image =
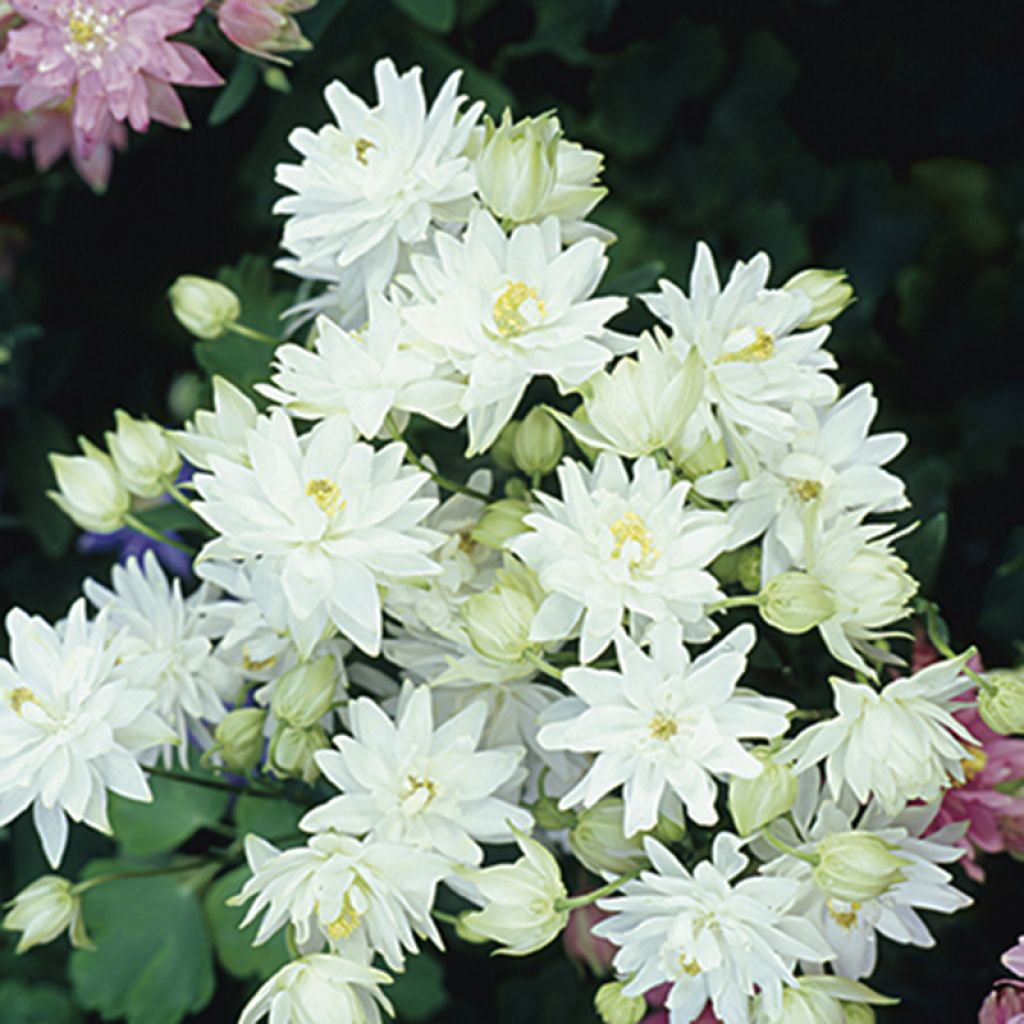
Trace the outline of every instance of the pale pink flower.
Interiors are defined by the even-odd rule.
[[[214,86],[223,81],[197,49],[165,38],[189,28],[202,7],[202,0],[12,0],[13,9],[26,23],[10,30],[0,64],[0,84],[16,87],[15,103],[24,112],[55,108],[70,100],[74,147],[82,160],[88,161],[97,146],[109,145],[112,139],[111,122],[128,122],[135,131],[146,131],[151,119],[176,127],[188,127],[188,119],[173,85]]]
[[[239,48],[258,56],[280,61],[274,54],[283,51],[307,50],[312,46],[303,35],[293,14],[310,9],[315,6],[318,0],[223,0],[217,11],[218,26],[224,35]]]
[[[1024,983],[1007,980],[997,983],[993,990],[985,1000],[979,1012],[978,1024],[1024,1024]]]
[[[610,915],[600,909],[595,905],[591,904],[573,909],[570,913],[567,925],[562,934],[563,947],[570,959],[588,967],[598,977],[608,974],[611,968],[611,962],[618,948],[606,939],[596,936],[592,932],[592,927]]]
[[[1001,963],[1019,977],[1024,977],[1024,935],[1020,935],[1017,945],[1016,945],[1005,952],[1001,958]]]

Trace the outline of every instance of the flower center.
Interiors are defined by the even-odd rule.
[[[698,962],[694,959],[690,959],[682,952],[678,958],[678,963],[681,970],[690,977],[695,977],[701,973],[701,968]]]
[[[987,764],[988,757],[984,750],[980,747],[970,747],[971,756],[960,761],[964,774],[964,781],[959,785],[965,785],[974,779],[978,774],[984,770]]]
[[[20,715],[22,706],[27,702],[40,704],[34,693],[28,687],[20,686],[8,692],[7,701],[9,705],[15,713]]]
[[[853,902],[848,905],[849,909],[845,910],[840,909],[830,898],[827,902],[828,913],[843,929],[848,930],[858,921],[858,912],[861,908],[860,902]]]
[[[115,23],[115,17],[108,13],[96,10],[91,7],[76,3],[70,9],[67,16],[67,29],[68,41],[64,50],[69,53],[91,53],[101,47],[109,47],[112,41],[110,31]]]
[[[492,312],[494,322],[500,336],[505,338],[518,337],[524,334],[539,320],[543,320],[547,314],[544,301],[540,299],[535,288],[520,281],[510,283],[494,302]],[[532,318],[526,314],[534,313]]]
[[[318,478],[309,481],[306,488],[306,493],[328,517],[332,517],[338,512],[343,510],[346,506],[347,502],[341,498],[340,488],[332,481],[322,478]]]
[[[370,149],[376,148],[376,144],[365,137],[361,137],[355,141],[354,145],[355,151],[355,157],[357,161],[364,166],[368,166],[367,153]]]
[[[660,555],[642,517],[632,511],[627,511],[609,527],[615,540],[615,545],[610,556],[614,559],[618,559],[626,552],[631,570],[642,564],[656,562]]]
[[[651,719],[648,726],[651,737],[662,742],[666,742],[678,733],[678,725],[674,719],[660,712]]]
[[[789,485],[790,490],[801,502],[808,503],[818,498],[821,493],[823,488],[822,484],[818,481],[807,479],[801,480],[790,480]]]
[[[741,349],[734,352],[723,354],[718,361],[722,363],[735,362],[753,363],[766,361],[774,355],[775,349],[773,336],[759,327],[756,331],[756,336],[754,341]]]
[[[352,905],[350,894],[346,893],[340,914],[327,926],[327,931],[330,938],[335,941],[349,938],[359,926],[361,918]]]
[[[243,667],[248,671],[261,671],[265,669],[273,667],[277,660],[277,656],[272,656],[268,658],[260,660],[252,659],[247,650],[243,648],[242,659]]]
[[[412,774],[406,776],[403,798],[407,811],[418,812],[423,810],[438,796],[438,789],[433,780]]]

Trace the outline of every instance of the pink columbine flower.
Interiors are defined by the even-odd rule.
[[[1007,979],[996,983],[995,987],[983,1004],[979,1013],[978,1024],[1024,1024],[1024,983]],[[1001,959],[1005,966],[1020,977],[1024,977],[1024,934],[1018,939],[1018,944],[1005,952]]]
[[[606,939],[593,935],[592,930],[595,925],[610,915],[600,909],[595,905],[591,904],[571,910],[566,928],[562,934],[563,947],[571,960],[586,966],[598,977],[608,974],[611,968],[611,962],[618,948]]]
[[[311,47],[292,14],[311,9],[319,0],[223,0],[217,12],[218,25],[225,36],[238,47],[257,56],[279,61],[273,54],[283,51],[307,50]]]
[[[10,30],[0,66],[0,84],[16,87],[15,104],[25,112],[57,108],[69,101],[76,149],[81,160],[89,161],[95,148],[112,143],[112,122],[126,122],[137,131],[146,131],[151,119],[176,127],[188,127],[188,119],[173,85],[214,86],[223,80],[195,48],[166,38],[190,27],[203,5],[202,0],[12,0],[12,7],[25,23]]]

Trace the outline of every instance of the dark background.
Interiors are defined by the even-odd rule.
[[[319,92],[335,76],[369,98],[371,65],[380,54],[425,66],[429,96],[453,67],[465,67],[464,91],[485,97],[494,116],[507,102],[518,115],[558,108],[568,136],[607,153],[605,180],[612,192],[592,218],[618,232],[606,289],[641,291],[663,273],[685,284],[695,240],[708,239],[724,267],[763,248],[773,257],[775,284],[806,266],[845,267],[859,300],[837,323],[831,343],[845,387],[873,380],[882,407],[878,427],[906,430],[912,443],[895,468],[907,479],[921,526],[902,545],[928,595],[940,602],[957,648],[977,642],[989,666],[1015,663],[1024,614],[1024,536],[1019,479],[1024,466],[1024,246],[1024,150],[1020,144],[1024,88],[1017,4],[937,5],[856,1],[662,4],[608,0],[404,0],[323,0],[303,21],[317,48],[296,62],[287,96],[257,84],[240,109],[220,125],[207,123],[215,98],[196,89],[184,97],[196,128],[185,135],[158,128],[117,159],[109,193],[96,198],[65,169],[33,184],[28,166],[0,157],[0,247],[9,268],[0,283],[0,343],[11,355],[0,368],[0,610],[16,603],[56,618],[76,594],[84,573],[104,573],[106,562],[73,553],[73,532],[41,495],[49,480],[45,452],[70,449],[78,432],[99,440],[117,406],[169,422],[168,382],[193,366],[191,341],[171,318],[164,291],[179,273],[212,274],[247,252],[273,256],[281,225],[271,214],[274,163],[292,157],[285,138],[293,125],[320,126],[328,117]],[[979,904],[950,923],[931,915],[942,944],[938,954],[887,946],[876,986],[905,1000],[879,1020],[969,1021],[998,971],[998,956],[1024,929],[1024,869],[1006,858],[990,863],[987,887],[967,886]],[[442,1013],[445,1021],[584,1021],[591,992],[554,953],[519,963],[476,955],[443,961],[455,1003]],[[29,879],[39,868],[0,843],[0,877]],[[59,976],[62,952],[53,947],[32,956],[43,979]],[[196,1020],[230,1020],[230,987],[215,1006]],[[214,45],[210,58],[226,76],[237,59]],[[259,75],[243,60],[235,91]]]

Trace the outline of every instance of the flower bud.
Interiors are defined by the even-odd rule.
[[[617,947],[606,939],[593,934],[593,926],[610,916],[591,903],[577,908],[570,911],[567,925],[562,935],[563,947],[571,960],[589,968],[595,976],[602,977],[609,973]]]
[[[773,750],[767,746],[753,748],[750,753],[762,762],[762,772],[757,776],[749,779],[733,776],[729,782],[728,807],[739,835],[746,837],[793,808],[798,794],[798,780],[789,766],[777,763],[773,758]]]
[[[242,707],[230,711],[218,724],[215,731],[215,749],[229,770],[241,775],[247,775],[258,764],[264,748],[264,739],[263,730],[266,717],[266,710],[256,707]]]
[[[598,1015],[604,1024],[639,1024],[647,1012],[647,1004],[643,996],[627,996],[623,994],[624,983],[620,982],[609,982],[601,986],[595,995],[594,1004]]]
[[[306,50],[311,49],[311,43],[304,37],[298,24],[291,14],[314,7],[319,0],[222,0],[217,10],[217,19],[220,30],[229,40],[241,49],[257,56],[270,57],[275,52]]]
[[[812,304],[809,314],[798,326],[802,329],[809,330],[830,322],[839,316],[854,300],[854,290],[848,282],[846,273],[842,270],[833,271],[821,269],[809,269],[798,273],[783,285],[784,290],[803,292],[810,300]]]
[[[59,490],[46,493],[81,529],[99,533],[111,533],[124,526],[124,518],[130,508],[131,499],[112,459],[104,452],[84,438],[79,438],[79,444],[85,455],[75,456],[51,454],[49,458]]]
[[[115,410],[116,431],[104,434],[115,466],[125,485],[133,494],[149,498],[160,496],[167,490],[167,484],[174,481],[181,467],[181,460],[176,448],[163,428],[151,421],[137,420],[122,410]]]
[[[874,1010],[871,1006],[861,1003],[843,1003],[842,1006],[844,1014],[844,1024],[876,1024],[877,1016]]]
[[[198,407],[204,392],[204,379],[197,373],[188,371],[176,375],[169,386],[167,397],[167,404],[172,421],[180,423],[192,415]]]
[[[761,587],[762,551],[761,546],[756,544],[743,547],[737,554],[737,577],[740,584],[750,593],[757,593]]]
[[[199,338],[209,340],[221,337],[228,330],[228,325],[237,320],[241,312],[241,304],[236,294],[230,289],[217,281],[193,275],[182,275],[174,283],[168,293],[174,315],[189,332]]]
[[[480,195],[484,202],[497,216],[516,223],[523,223],[537,218],[556,185],[558,144],[561,133],[557,121],[551,113],[513,123],[510,110],[506,107],[499,126],[486,117],[483,141],[474,166]]]
[[[269,765],[274,774],[282,778],[299,777],[308,784],[312,784],[320,773],[314,757],[316,752],[329,746],[328,738],[323,728],[318,725],[305,729],[282,722],[278,726],[270,742],[269,755]]]
[[[523,520],[530,510],[529,502],[509,498],[505,498],[488,505],[470,532],[470,539],[491,549],[501,550],[509,539],[526,531]]]
[[[515,588],[498,586],[482,594],[474,595],[465,601],[461,610],[470,640],[475,649],[485,657],[494,661],[509,663],[519,662],[527,651],[535,646],[529,639],[529,632],[538,606],[529,595]]]
[[[879,897],[895,885],[906,880],[903,868],[909,865],[911,861],[892,853],[897,848],[874,833],[856,830],[828,835],[817,844],[814,851],[819,860],[813,869],[814,882],[831,897],[850,903],[859,902]]]
[[[668,816],[662,812],[658,817],[656,825],[650,834],[664,844],[671,845],[682,841],[687,833],[685,822]]]
[[[44,875],[32,883],[14,897],[7,905],[10,909],[3,921],[4,930],[23,932],[14,951],[19,954],[34,946],[50,942],[67,928],[72,946],[79,948],[94,948],[86,933],[81,913],[81,899],[74,892],[70,881],[55,875]]]
[[[542,406],[534,406],[520,424],[514,436],[512,453],[515,464],[521,471],[529,476],[542,476],[552,471],[558,464],[564,452],[564,444],[561,429],[552,416]]]
[[[723,440],[715,440],[705,434],[698,446],[684,451],[672,450],[671,454],[682,473],[690,479],[696,479],[701,476],[724,468],[728,461],[728,455]]]
[[[506,424],[499,433],[494,443],[488,451],[496,466],[500,469],[511,472],[515,470],[516,466],[513,453],[515,437],[521,421],[512,419]]]
[[[624,801],[616,797],[608,797],[579,813],[576,823],[569,833],[569,842],[574,854],[587,869],[598,876],[606,871],[618,876],[648,861],[643,848],[643,836],[639,833],[627,839],[624,834]]]
[[[334,700],[338,682],[338,673],[335,658],[329,654],[312,662],[299,664],[281,677],[274,685],[270,705],[275,716],[280,720],[300,729],[310,728],[326,715]]]
[[[836,609],[835,603],[824,586],[810,574],[795,570],[779,574],[770,579],[761,591],[760,600],[760,615],[767,623],[785,633],[798,634],[809,631],[833,615]]]
[[[1024,671],[1004,669],[990,672],[984,676],[990,685],[990,689],[982,689],[978,696],[978,710],[984,722],[994,731],[1003,735],[1024,733]]]

